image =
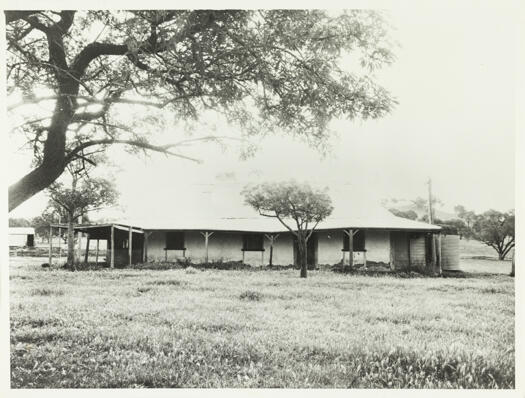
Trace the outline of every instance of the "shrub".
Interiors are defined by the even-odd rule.
[[[178,258],[176,261],[177,264],[184,268],[186,268],[192,265],[193,264],[191,258],[189,257],[186,257],[182,258]]]
[[[177,280],[172,279],[170,280],[157,280],[151,281],[146,284],[150,285],[164,285],[179,286],[184,284],[184,282]]]
[[[33,290],[29,293],[33,296],[61,296],[65,294],[65,292],[61,289],[60,289],[39,288]]]
[[[239,297],[242,300],[256,301],[260,301],[262,298],[262,294],[258,292],[254,291],[247,290],[247,291],[242,292]]]
[[[163,262],[149,262],[145,263],[133,264],[132,265],[127,267],[127,268],[143,270],[167,270],[180,269],[184,267],[178,263],[174,262],[167,262],[161,261]]]

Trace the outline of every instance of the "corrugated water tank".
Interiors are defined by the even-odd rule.
[[[443,270],[448,271],[460,271],[459,250],[459,240],[460,240],[458,235],[442,235],[441,240],[442,267]]]

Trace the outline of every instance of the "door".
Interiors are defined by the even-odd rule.
[[[307,261],[308,269],[313,269],[317,266],[318,260],[318,235],[314,232],[307,242]],[[294,261],[294,265],[298,265],[298,245],[297,240],[294,236],[293,251]]]
[[[317,265],[318,242],[318,238],[316,233],[314,232],[307,242],[307,259],[308,269],[314,269]]]
[[[408,233],[400,231],[391,231],[391,258],[394,263],[394,269],[405,269],[409,267],[409,238]]]

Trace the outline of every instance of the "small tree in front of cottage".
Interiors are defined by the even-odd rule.
[[[325,189],[321,190],[314,189],[307,184],[301,184],[294,181],[275,183],[265,183],[253,186],[247,186],[243,191],[245,202],[259,212],[262,216],[275,218],[297,238],[298,260],[301,270],[299,275],[303,278],[307,278],[307,243],[319,222],[327,218],[332,212],[333,208],[330,198]]]
[[[75,269],[74,248],[74,223],[82,217],[85,218],[86,213],[110,206],[116,203],[118,196],[116,189],[113,182],[103,178],[93,178],[79,169],[72,169],[70,164],[68,166],[72,179],[70,187],[66,187],[63,183],[54,183],[48,189],[50,199],[48,210],[54,210],[58,213],[64,215],[63,219],[67,220],[67,240],[68,244],[67,251],[67,266]]]

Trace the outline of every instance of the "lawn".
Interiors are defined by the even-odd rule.
[[[498,260],[498,254],[495,249],[481,242],[474,239],[466,239],[464,238],[460,240],[459,250],[460,248],[460,257],[463,258],[487,259],[491,259]],[[513,250],[511,250],[506,259],[510,261],[512,258]]]
[[[302,281],[295,270],[269,271],[238,271],[181,269],[171,270],[109,270],[73,272],[41,269],[39,259],[13,258],[10,265],[11,348],[11,382],[13,388],[116,387],[279,387],[446,388],[514,388],[514,280],[503,274],[470,274],[465,278],[404,278],[392,276],[345,275],[326,271],[311,272],[308,279]]]

